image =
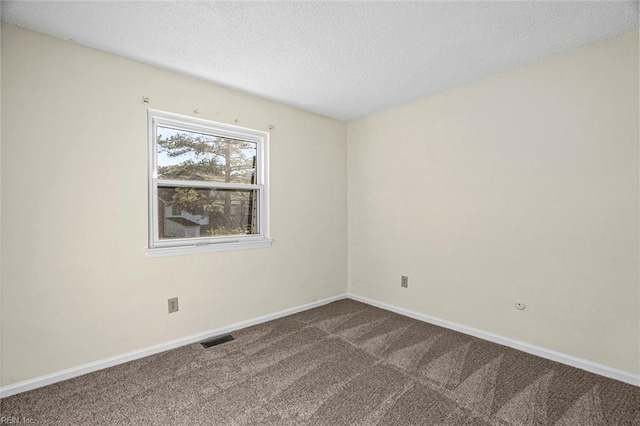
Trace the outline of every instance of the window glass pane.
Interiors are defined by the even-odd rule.
[[[257,143],[234,139],[219,137],[204,134],[157,126],[157,148],[158,178],[165,179],[210,181],[255,184],[256,168]]]
[[[172,187],[160,186],[158,190],[158,226],[160,239],[187,238],[197,238],[234,235],[257,234],[257,214],[258,210],[257,199],[257,190],[250,190]]]

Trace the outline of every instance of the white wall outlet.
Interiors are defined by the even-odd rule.
[[[526,303],[522,301],[517,301],[514,303],[514,307],[519,310],[524,310],[526,307]]]
[[[408,277],[406,276],[401,276],[401,287],[408,288]]]
[[[168,299],[168,312],[171,313],[176,312],[179,310],[178,299],[177,297],[173,298]]]

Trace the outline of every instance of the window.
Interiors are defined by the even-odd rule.
[[[268,140],[269,134],[265,132],[149,109],[149,248],[146,253],[149,257],[200,252],[267,247],[273,242],[267,236],[266,176]]]

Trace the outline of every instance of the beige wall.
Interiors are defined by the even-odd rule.
[[[352,293],[631,372],[640,373],[640,292],[638,270],[638,154],[638,32],[627,35],[364,118],[348,124],[349,289]],[[517,311],[512,305],[517,298],[528,304],[526,311]],[[400,275],[409,275],[409,289],[400,288]]]
[[[1,249],[2,231],[2,222],[1,218],[2,212],[2,186],[1,182],[2,170],[1,166],[2,162],[1,158],[2,148],[2,108],[2,89],[2,64],[1,60],[2,56],[1,54],[2,50],[2,30],[3,25],[0,20],[0,247]],[[2,306],[2,257],[0,251],[0,385],[2,385],[2,380],[3,376],[2,371],[2,350],[3,346],[2,343],[3,337],[2,328],[3,330],[2,321],[2,316],[1,312]],[[1,16],[2,3],[0,1],[0,14]]]
[[[2,268],[3,381],[5,385],[329,297],[345,292],[347,279],[346,178],[346,124],[229,90],[101,52],[8,25],[2,27]],[[152,108],[189,115],[196,109],[205,118],[265,130],[271,123],[270,201],[273,248],[147,259],[147,106],[141,102],[142,95],[150,97]],[[179,296],[180,312],[167,315],[167,298]]]

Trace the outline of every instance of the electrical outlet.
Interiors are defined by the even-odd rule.
[[[401,287],[408,288],[408,277],[406,276],[401,276]]]
[[[179,310],[178,299],[177,297],[173,298],[168,299],[168,312],[171,313],[176,312]]]

